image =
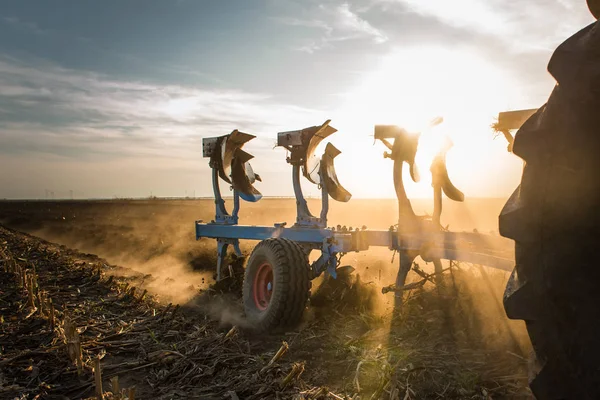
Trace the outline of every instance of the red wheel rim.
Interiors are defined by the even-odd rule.
[[[269,263],[266,262],[259,266],[255,275],[253,283],[253,296],[254,302],[257,308],[262,311],[266,310],[270,302],[273,290],[273,269]]]

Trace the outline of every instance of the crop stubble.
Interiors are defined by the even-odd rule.
[[[100,355],[105,391],[111,391],[110,379],[118,375],[121,388],[136,386],[138,398],[267,398],[299,396],[306,398],[349,397],[378,398],[494,398],[527,396],[525,348],[518,325],[508,325],[494,305],[506,277],[492,273],[492,294],[476,269],[462,268],[451,272],[440,289],[429,284],[409,294],[400,323],[391,324],[389,304],[377,291],[395,271],[388,265],[390,253],[349,255],[349,263],[358,266],[358,273],[336,282],[325,282],[317,289],[304,321],[298,329],[283,335],[256,338],[246,331],[235,294],[221,295],[209,290],[212,242],[193,242],[192,220],[210,215],[210,208],[195,202],[145,202],[117,201],[93,204],[88,202],[0,203],[0,218],[7,225],[108,257],[106,260],[3,228],[0,232],[0,247],[25,269],[35,268],[39,287],[56,307],[57,326],[51,327],[47,316],[32,312],[27,306],[28,294],[9,273],[2,272],[1,312],[4,320],[0,333],[3,365],[0,383],[4,393],[63,395],[74,398],[95,393],[91,366]],[[78,376],[76,364],[68,359],[62,331],[66,314],[78,330],[84,368]],[[183,278],[189,291],[178,306],[164,304],[175,299],[166,292],[155,296],[150,283]],[[276,200],[283,204],[275,214],[289,221],[294,209],[283,200]],[[271,223],[255,209],[248,210],[249,223]],[[290,346],[285,355],[265,369],[284,341]],[[506,334],[507,329],[517,330],[517,337]],[[156,279],[159,267],[168,271]],[[385,207],[378,219],[385,220]],[[282,386],[287,376],[291,383]]]

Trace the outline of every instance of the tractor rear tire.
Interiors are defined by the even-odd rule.
[[[246,267],[243,286],[243,300],[246,316],[252,328],[259,332],[275,332],[294,327],[300,322],[310,294],[310,271],[307,255],[303,248],[297,243],[287,239],[274,238],[261,241],[254,249],[248,260]]]
[[[600,240],[600,124],[597,106],[576,101],[557,84],[547,103],[521,127],[515,138],[513,152],[525,161],[521,183],[500,214],[500,234],[515,240],[515,269],[509,280],[504,297],[504,305],[508,318],[524,320],[536,357],[536,367],[530,382],[531,390],[538,400],[551,399],[600,399],[600,267],[597,262]]]

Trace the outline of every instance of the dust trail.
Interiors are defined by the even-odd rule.
[[[206,293],[201,293],[193,298],[185,304],[185,308],[205,315],[211,319],[218,322],[223,327],[228,327],[237,326],[241,328],[249,328],[251,327],[244,315],[243,309],[238,297],[231,294],[223,294],[216,296]]]
[[[117,264],[127,266],[127,268],[120,268],[108,273],[119,276],[130,276],[136,273],[143,275],[139,285],[142,289],[146,289],[156,297],[160,301],[164,303],[184,304],[189,301],[202,290],[207,289],[212,280],[212,274],[208,272],[195,272],[191,270],[177,259],[169,255],[165,255],[141,263],[128,259],[118,260]]]

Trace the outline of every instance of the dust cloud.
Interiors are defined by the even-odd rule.
[[[243,318],[236,301],[224,297],[218,301],[197,297],[214,283],[213,276],[216,263],[216,246],[213,240],[195,240],[194,220],[210,221],[213,217],[213,202],[209,200],[155,200],[133,201],[119,200],[98,202],[22,202],[0,208],[0,222],[11,228],[21,230],[84,252],[100,255],[110,263],[125,268],[115,270],[116,274],[128,274],[127,269],[144,276],[144,287],[164,301],[198,307],[207,315],[224,323],[243,325]],[[487,269],[487,279],[476,266],[462,266],[445,277],[448,282],[443,292],[427,283],[422,289],[406,294],[406,308],[426,302],[439,302],[432,305],[421,305],[416,312],[420,314],[432,313],[431,318],[436,319],[443,305],[453,299],[458,299],[452,310],[453,329],[460,338],[461,332],[479,332],[482,339],[491,342],[521,342],[523,327],[506,319],[499,302],[508,273]],[[373,248],[367,252],[346,254],[341,265],[350,265],[356,269],[349,281],[340,283],[324,297],[325,283],[313,282],[313,307],[335,303],[339,312],[365,312],[383,316],[393,314],[393,294],[381,295],[381,288],[394,282],[398,266],[397,257],[392,264],[392,252],[385,248]],[[332,203],[329,215],[329,225],[366,226],[373,229],[386,229],[396,223],[397,207],[394,199],[378,200],[355,199],[346,204]],[[447,203],[442,222],[452,230],[490,232],[497,231],[497,217],[504,201],[500,199],[475,199],[462,204]],[[240,214],[242,223],[270,225],[276,222],[293,222],[295,217],[295,202],[291,199],[266,199],[254,204],[244,203]],[[415,200],[412,205],[419,215],[431,210],[431,202]],[[248,254],[255,243],[244,242],[241,248]],[[425,271],[432,272],[432,266],[417,260]],[[319,201],[309,200],[310,207],[318,211]],[[409,274],[409,280],[419,278]]]
[[[202,290],[207,288],[209,283],[213,281],[212,273],[207,271],[203,272],[191,271],[188,266],[178,259],[169,255],[165,255],[156,257],[144,262],[129,258],[110,257],[111,264],[126,265],[128,268],[118,268],[113,271],[112,270],[106,271],[107,275],[124,276],[131,276],[134,272],[142,275],[138,284],[142,289],[146,289],[156,297],[160,301],[165,303],[184,304],[189,301]]]

